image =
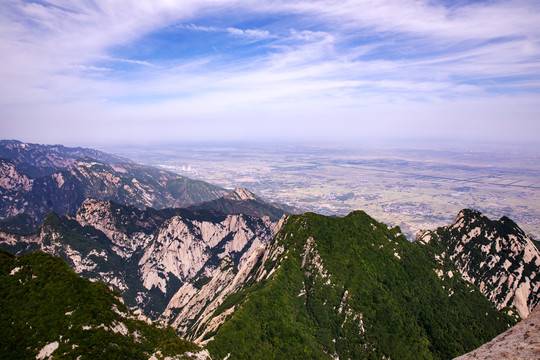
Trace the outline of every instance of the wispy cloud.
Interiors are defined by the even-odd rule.
[[[229,33],[234,35],[260,39],[269,38],[273,37],[270,33],[270,32],[266,30],[254,29],[241,29],[233,27],[228,27],[227,30]]]
[[[223,33],[228,33],[237,36],[245,37],[250,38],[261,39],[276,38],[276,36],[271,34],[269,31],[260,29],[243,29],[235,27],[222,27],[208,26],[204,26],[193,24],[181,24],[177,26],[180,29],[187,30],[204,32]]]
[[[155,114],[172,127],[176,120],[185,125],[191,119],[209,121],[222,117],[238,124],[246,124],[260,112],[269,117],[274,114],[302,127],[309,127],[309,119],[337,113],[352,127],[368,115],[392,118],[384,113],[384,105],[404,111],[391,111],[396,131],[402,129],[408,110],[415,109],[410,116],[421,116],[424,124],[432,120],[438,105],[445,120],[450,106],[477,106],[475,117],[483,109],[494,116],[490,121],[503,122],[507,112],[500,107],[516,103],[516,96],[530,111],[521,113],[523,123],[538,130],[540,82],[540,6],[537,1],[518,0],[458,3],[448,7],[448,2],[413,0],[309,0],[238,1],[228,0],[196,1],[139,1],[115,0],[26,2],[21,0],[11,0],[0,3],[0,114],[3,119],[21,119],[20,124],[37,124],[32,109],[40,108],[40,116],[72,118],[69,114],[77,105],[93,109],[110,122],[133,116],[150,121]],[[419,109],[426,108],[425,116]]]
[[[180,29],[190,30],[195,31],[212,32],[216,32],[225,31],[222,29],[220,29],[216,27],[210,26],[203,26],[192,24],[180,24],[176,26]]]
[[[130,59],[114,58],[110,58],[109,61],[111,61],[123,63],[132,64],[150,67],[157,67],[156,65],[151,63],[147,61],[138,60],[134,59]]]

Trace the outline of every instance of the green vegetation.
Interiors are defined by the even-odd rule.
[[[39,225],[39,223],[33,219],[30,215],[22,213],[17,215],[16,215],[8,220],[4,221],[0,221],[0,229],[9,232],[27,234],[33,232]]]
[[[100,282],[91,282],[75,274],[63,260],[41,252],[16,257],[4,250],[0,250],[0,331],[2,335],[0,350],[3,359],[35,358],[46,345],[57,342],[58,346],[53,354],[54,358],[65,359],[122,359],[146,359],[158,351],[165,357],[199,350],[196,345],[178,338],[171,328],[161,329],[140,320],[124,305],[119,292]]]
[[[291,217],[275,239],[274,247],[283,246],[286,252],[281,256],[264,264],[267,269],[278,268],[271,277],[237,294],[233,294],[218,311],[230,307],[236,303],[239,308],[230,319],[224,323],[208,346],[212,354],[221,359],[229,354],[236,359],[327,359],[337,355],[341,358],[362,359],[380,359],[384,356],[394,359],[449,359],[471,350],[486,342],[515,323],[516,319],[494,309],[477,288],[465,282],[451,264],[439,264],[434,257],[434,249],[421,244],[408,242],[398,228],[389,229],[386,225],[377,222],[363,212],[354,212],[343,218],[332,218],[310,213]],[[452,276],[438,276],[435,270],[445,274],[452,271]]]

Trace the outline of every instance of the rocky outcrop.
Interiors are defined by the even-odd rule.
[[[529,359],[540,359],[540,308],[535,308],[527,318],[505,332],[501,334],[479,348],[471,352],[456,358],[456,360],[477,360],[500,359],[522,360]]]
[[[464,279],[478,286],[482,292],[493,304],[498,309],[502,309],[508,306],[515,307],[522,318],[526,318],[530,312],[540,301],[540,252],[531,237],[527,235],[509,218],[503,217],[497,221],[492,221],[475,210],[462,210],[450,226],[440,228],[435,231],[419,231],[416,241],[421,243],[441,246],[441,250],[456,267]]]
[[[207,283],[201,286],[197,286],[197,282],[186,282],[170,301],[161,318],[177,330],[181,336],[202,343],[212,340],[206,335],[216,331],[235,310],[236,305],[217,311],[223,304],[226,297],[246,287],[250,279],[254,280],[256,273],[268,252],[267,245],[263,244],[253,251],[247,261],[237,269],[232,258],[228,256],[224,258],[219,267]]]
[[[243,200],[256,200],[261,199],[247,189],[245,188],[236,188],[235,190],[226,196],[227,199],[240,201]]]
[[[238,188],[229,194],[220,198],[194,205],[189,206],[190,210],[213,209],[228,214],[241,214],[239,213],[261,218],[265,216],[269,217],[273,221],[278,221],[284,214],[295,214],[300,213],[298,209],[282,204],[268,202],[254,194],[245,188]]]
[[[278,224],[266,218],[260,219],[242,215],[226,215],[208,211],[195,212],[179,209],[154,210],[149,208],[144,210],[107,201],[86,199],[74,216],[59,216],[52,212],[47,215],[37,231],[27,235],[0,232],[0,246],[15,253],[20,254],[39,249],[64,259],[78,273],[88,278],[105,282],[121,290],[130,306],[138,306],[154,316],[158,316],[181,285],[197,275],[211,276],[224,258],[229,257],[236,266],[242,267],[256,248],[270,241]]]
[[[241,267],[254,250],[262,244],[270,241],[275,233],[275,224],[268,219],[257,219],[241,214],[239,215],[228,215],[216,218],[211,221],[203,221],[175,216],[165,222],[156,235],[155,241],[146,249],[139,263],[139,267],[144,286],[148,289],[155,287],[165,292],[169,277],[174,276],[183,282],[199,274],[207,276],[211,275],[225,256],[230,256],[236,265]]]

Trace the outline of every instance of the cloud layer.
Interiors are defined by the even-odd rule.
[[[202,1],[27,1],[6,0],[0,4],[0,125],[4,136],[45,142],[98,141],[122,142],[197,139],[317,139],[333,141],[377,136],[485,138],[489,140],[534,141],[540,129],[540,4],[536,1],[481,1],[461,2],[406,0],[348,1],[238,1],[224,0]]]

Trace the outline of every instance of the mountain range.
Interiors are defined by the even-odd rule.
[[[244,215],[228,215],[209,210],[194,212],[184,209],[170,209],[156,210],[149,208],[141,210],[133,206],[120,205],[110,201],[86,199],[74,215],[59,215],[50,211],[37,230],[29,234],[0,233],[0,242],[3,248],[19,255],[39,250],[61,257],[79,274],[91,279],[103,281],[121,290],[128,305],[138,307],[155,317],[163,311],[168,301],[183,283],[198,275],[205,276],[211,275],[224,256],[231,256],[238,265],[243,263],[256,247],[271,240],[276,225],[267,217],[261,219]]]
[[[87,197],[102,200],[112,200],[118,203],[132,205],[142,208],[151,207],[159,209],[173,207],[180,207],[215,199],[228,194],[226,190],[202,181],[190,179],[170,172],[147,166],[135,164],[121,158],[90,149],[70,148],[23,143],[15,141],[0,141],[0,213],[0,220],[7,220],[19,214],[25,214],[39,223],[48,211],[52,210],[59,214],[74,213]]]
[[[328,217],[265,201],[246,189],[227,190],[92,150],[2,141],[0,168],[1,214],[0,247],[10,252],[2,252],[2,312],[11,314],[0,322],[2,333],[12,334],[9,322],[18,317],[16,334],[11,336],[11,357],[91,357],[93,339],[85,344],[78,329],[92,329],[115,357],[152,358],[190,356],[217,359],[450,359],[475,349],[529,316],[540,301],[540,252],[535,241],[506,216],[494,222],[475,210],[463,209],[452,224],[432,230],[421,230],[413,243],[407,240],[398,227],[390,227],[357,210],[344,217]],[[72,321],[63,295],[65,283],[27,270],[51,264],[50,273],[72,272],[61,277],[80,284],[74,292],[88,294],[77,303],[92,302],[94,297],[108,300],[92,316],[106,313],[106,320]],[[29,331],[36,326],[28,310],[19,316],[16,304],[27,302],[41,314],[40,330],[51,320],[50,331]],[[40,293],[46,288],[58,297],[58,311],[52,311]],[[127,347],[134,341],[133,356],[119,355],[110,346]],[[138,341],[143,333],[132,321],[142,320],[151,334],[143,337],[151,342]],[[172,331],[197,345],[170,337]],[[115,341],[102,340],[112,333],[123,337]],[[43,283],[29,287],[35,276]],[[185,184],[182,191],[172,190],[179,183]],[[112,294],[103,296],[96,288]]]
[[[398,228],[389,228],[361,212],[354,212],[343,218],[334,218],[311,214],[288,217],[271,243],[253,254],[246,266],[235,273],[227,258],[211,281],[195,292],[189,284],[184,285],[169,304],[162,317],[187,338],[206,345],[217,358],[225,358],[230,353],[232,358],[245,359],[266,358],[269,353],[278,358],[388,358],[407,359],[434,358],[449,359],[479,346],[514,324],[521,316],[525,318],[538,301],[540,254],[530,238],[521,236],[519,228],[509,227],[506,232],[498,232],[504,220],[491,222],[482,229],[508,254],[503,262],[507,268],[492,260],[488,265],[472,264],[468,270],[479,274],[490,273],[495,284],[511,278],[531,285],[530,291],[524,292],[521,286],[509,287],[506,298],[517,300],[503,303],[496,297],[486,298],[487,288],[474,284],[480,281],[459,266],[453,253],[442,251],[446,241],[440,238],[407,241]],[[462,211],[452,225],[436,230],[440,233],[465,225],[456,243],[477,242],[468,238],[479,231],[478,220],[489,220],[476,212]],[[519,297],[526,299],[522,310],[514,306]],[[205,308],[192,310],[194,304],[207,304]],[[523,272],[526,267],[537,269],[531,273]]]

